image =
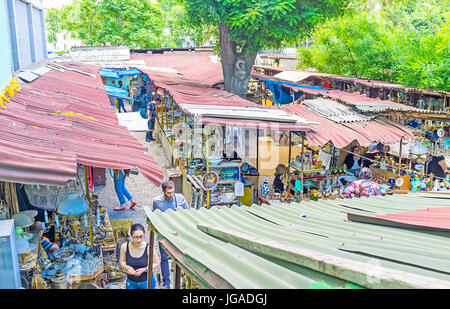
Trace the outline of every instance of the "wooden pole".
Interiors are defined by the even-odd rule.
[[[147,289],[151,289],[152,288],[153,268],[153,261],[154,251],[155,239],[154,235],[156,230],[154,226],[150,223],[149,227],[150,233],[150,242],[149,246],[148,263],[147,282]]]
[[[172,113],[172,119],[171,134],[171,138],[170,140],[172,145],[174,142],[174,128],[173,130],[175,122],[174,109],[174,102],[173,97],[171,97]]]
[[[304,196],[303,192],[304,192],[303,188],[304,184],[304,145],[305,141],[304,140],[305,134],[306,133],[302,132],[302,137],[301,158],[302,162],[301,163],[301,200],[303,200]]]
[[[175,272],[175,289],[180,289],[181,287],[181,269],[178,263],[176,263]]]
[[[209,132],[207,124],[206,126],[205,124],[206,142],[206,162],[207,172],[209,172]],[[209,210],[210,206],[210,192],[211,191],[207,190],[207,207]]]
[[[91,202],[89,192],[88,175],[88,166],[84,165],[85,186],[86,194],[86,198],[90,205]]]
[[[90,225],[89,223],[89,228],[90,242],[90,246],[93,247],[94,247],[93,238],[93,234],[92,219]]]
[[[258,176],[259,174],[259,128],[257,128],[256,131],[257,135],[256,144],[256,169],[258,172]]]

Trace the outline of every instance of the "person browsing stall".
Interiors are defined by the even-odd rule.
[[[361,147],[359,146],[354,146],[352,149],[351,153],[349,153],[346,157],[344,161],[344,164],[348,172],[356,176],[358,176],[360,172],[362,167],[367,167],[369,161],[364,159],[361,154]]]
[[[276,168],[275,177],[273,183],[273,189],[274,193],[276,193],[283,194],[283,193],[285,190],[285,186],[283,182],[283,178],[286,173],[287,169],[285,165],[281,164],[278,164]]]
[[[38,232],[39,236],[41,240],[41,245],[44,250],[50,255],[51,254],[55,251],[59,249],[59,247],[57,244],[50,242],[50,240],[44,236],[43,235],[44,232],[42,227],[42,223],[39,221],[35,221],[31,227],[30,228],[30,232],[34,233]]]
[[[145,229],[141,224],[133,224],[130,229],[130,234],[132,239],[130,242],[126,242],[121,245],[120,252],[120,265],[127,270],[127,274],[126,289],[147,289],[148,263],[148,255],[150,252],[148,243],[144,241]],[[153,274],[159,265],[158,258],[155,251],[153,251]],[[155,289],[156,283],[156,279],[152,275],[152,289]]]
[[[153,201],[153,211],[158,210],[164,212],[170,209],[175,211],[179,208],[189,209],[189,207],[185,198],[182,194],[175,193],[175,185],[173,181],[167,180],[162,183],[162,188],[163,194],[156,197]],[[161,271],[163,278],[163,282],[162,289],[170,289],[170,273],[168,261],[169,261],[169,257],[166,252],[162,248],[160,243],[159,248],[161,256]]]
[[[432,173],[433,175],[441,180],[445,179],[446,178],[446,174],[449,173],[449,172],[444,156],[433,156],[427,161],[426,166],[426,174],[428,175]]]

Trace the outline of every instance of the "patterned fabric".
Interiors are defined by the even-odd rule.
[[[44,237],[42,237],[41,241],[41,245],[44,250],[47,251],[53,244],[54,243],[50,242],[48,238]]]

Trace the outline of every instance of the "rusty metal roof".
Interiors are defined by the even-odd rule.
[[[90,73],[95,72],[95,78],[69,70],[60,71],[52,70],[31,83],[22,85],[22,89],[11,100],[0,113],[0,180],[28,184],[61,185],[70,180],[75,180],[77,164],[116,169],[138,169],[150,180],[157,185],[161,183],[163,176],[162,170],[138,140],[131,136],[126,128],[119,125],[114,109],[110,104],[96,67],[71,65],[71,67]]]

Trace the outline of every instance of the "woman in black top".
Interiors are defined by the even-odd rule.
[[[238,155],[234,148],[233,143],[232,145],[231,143],[226,145],[226,149],[223,152],[223,160],[226,161],[237,161],[239,162],[243,160],[238,156]]]
[[[446,173],[448,173],[448,171],[445,159],[443,156],[432,156],[430,160],[426,163],[426,173],[428,174],[433,173],[435,177],[440,178],[440,180],[442,180],[446,178]]]
[[[148,256],[149,252],[148,244],[144,241],[145,229],[141,224],[134,224],[130,230],[132,241],[121,244],[120,257],[120,265],[125,268],[127,273],[126,289],[147,289]],[[154,270],[159,264],[154,250],[153,265]],[[156,285],[156,281],[153,275],[152,280],[152,289],[154,289]]]
[[[276,193],[282,194],[285,190],[285,186],[282,180],[284,175],[286,172],[286,168],[283,164],[279,164],[276,168],[275,179],[274,177],[273,186],[273,192]]]
[[[361,150],[360,146],[354,146],[351,152],[353,152],[347,155],[344,161],[344,164],[348,172],[358,177],[360,172],[361,168],[366,167],[368,167],[370,163],[371,162],[367,160],[362,158],[361,154]]]

